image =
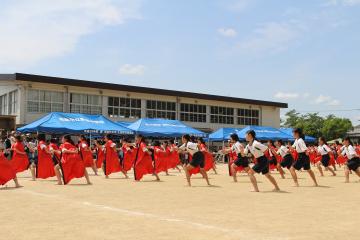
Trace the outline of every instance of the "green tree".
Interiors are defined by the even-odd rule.
[[[339,118],[333,115],[328,115],[325,119],[324,123],[321,129],[322,134],[326,139],[330,140],[339,138],[343,138],[346,134],[347,132],[353,128],[352,123],[349,119],[343,118]]]
[[[318,113],[310,113],[303,115],[297,112],[293,109],[285,114],[286,118],[283,122],[282,126],[286,127],[295,128],[301,128],[306,135],[309,135],[317,138],[322,136],[329,140],[340,138],[344,137],[348,131],[352,129],[352,124],[350,120],[345,118],[340,118],[333,115],[326,116],[325,118],[318,115]]]

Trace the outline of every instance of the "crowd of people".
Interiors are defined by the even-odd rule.
[[[150,174],[158,181],[160,180],[159,173],[169,174],[169,170],[185,171],[188,186],[191,186],[191,175],[200,174],[209,186],[210,184],[207,172],[211,170],[216,173],[216,164],[202,137],[197,139],[188,135],[182,136],[180,145],[173,140],[157,141],[148,144],[143,135],[137,135],[134,142],[124,138],[117,144],[109,134],[102,139],[89,140],[84,136],[77,137],[76,142],[74,136],[66,135],[61,138],[61,142],[55,138],[47,141],[45,134],[39,134],[34,138],[13,132],[0,140],[0,185],[4,185],[13,179],[16,187],[20,187],[16,174],[29,170],[31,174],[32,180],[56,177],[58,185],[68,184],[73,178],[85,178],[87,184],[92,184],[87,169],[93,171],[96,176],[100,168],[106,178],[115,173],[120,173],[127,179],[129,171],[133,171],[135,180],[140,181],[144,175]],[[246,144],[242,144],[237,134],[230,135],[229,146],[222,148],[219,153],[228,156],[229,174],[237,183],[237,173],[242,172],[248,175],[256,193],[259,190],[255,174],[263,174],[271,183],[274,187],[274,191],[280,191],[279,185],[270,171],[278,171],[282,179],[286,177],[284,170],[288,169],[295,186],[299,186],[297,171],[307,171],[315,186],[319,185],[315,174],[312,170],[311,165],[315,166],[319,171],[320,175],[324,177],[324,170],[335,176],[337,168],[344,166],[345,172],[345,182],[349,182],[351,172],[360,177],[360,146],[352,144],[349,138],[345,138],[342,144],[338,142],[332,145],[327,144],[324,138],[319,138],[317,146],[313,145],[307,146],[301,129],[295,129],[293,133],[295,141],[284,144],[283,140],[270,141],[263,143],[256,140],[256,133],[251,130],[246,133]]]

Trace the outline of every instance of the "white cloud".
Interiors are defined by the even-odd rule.
[[[136,0],[124,0],[120,1],[106,0],[83,0],[79,1],[67,0],[56,1],[40,0],[35,1],[19,0],[13,1],[7,0],[1,2],[0,15],[0,66],[15,69],[19,67],[26,67],[34,65],[41,61],[66,55],[73,51],[82,37],[95,32],[106,26],[123,24],[126,20],[140,17],[138,11],[140,6],[140,2]]]
[[[297,93],[289,93],[281,92],[277,92],[274,96],[275,98],[284,100],[295,99],[299,98],[299,94]]]
[[[143,75],[145,70],[145,66],[143,65],[137,65],[125,64],[121,66],[119,70],[119,73],[123,75],[128,75],[141,76]]]
[[[283,51],[287,49],[292,42],[296,40],[304,29],[298,23],[294,22],[287,22],[283,23],[275,22],[270,22],[262,25],[254,30],[250,37],[241,41],[237,45],[237,49],[243,52],[253,53],[276,52]]]
[[[218,31],[219,34],[225,37],[235,37],[237,34],[236,30],[235,30],[231,28],[219,28]]]
[[[351,6],[349,7],[353,6],[360,5],[360,0],[328,0],[325,4],[325,6],[340,6],[338,5],[347,6]]]
[[[313,101],[317,104],[324,104],[330,106],[337,106],[341,105],[339,100],[335,99],[331,98],[333,97],[322,95],[320,95]]]

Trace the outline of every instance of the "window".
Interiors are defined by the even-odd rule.
[[[147,100],[146,117],[151,118],[160,118],[174,120],[176,119],[176,103],[174,102],[170,102],[151,100]]]
[[[7,95],[5,94],[1,96],[0,97],[0,115],[6,115],[7,113]]]
[[[238,115],[237,120],[239,125],[259,125],[260,113],[260,111],[255,109],[238,109]]]
[[[232,108],[223,107],[211,106],[211,115],[210,117],[211,123],[230,124],[234,124],[234,109]]]
[[[94,95],[71,93],[70,96],[70,112],[73,113],[97,114],[101,114],[102,112],[102,105],[101,96],[95,95]]]
[[[17,111],[18,91],[16,90],[11,92],[10,92],[8,96],[8,114],[13,114],[17,113]]]
[[[196,122],[206,122],[206,105],[185,104],[183,102],[180,106],[180,119],[181,121]]]
[[[131,118],[141,118],[141,99],[122,98],[116,97],[108,97],[108,114],[110,117]]]
[[[57,112],[61,112],[63,111],[64,99],[64,93],[60,92],[47,91],[41,90],[36,90],[32,89],[27,91],[27,111],[31,113],[38,113]]]

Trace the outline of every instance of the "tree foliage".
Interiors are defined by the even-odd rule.
[[[319,116],[319,114],[317,113],[300,114],[295,110],[291,110],[285,114],[286,118],[282,123],[282,126],[292,128],[299,128],[303,129],[304,133],[311,136],[318,137],[322,136],[329,140],[340,138],[344,137],[348,131],[352,129],[352,124],[350,120],[345,118],[340,118],[333,115],[329,115],[325,117]]]

